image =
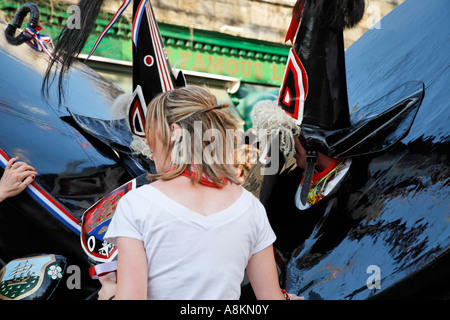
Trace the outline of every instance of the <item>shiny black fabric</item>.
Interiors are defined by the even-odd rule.
[[[145,171],[137,159],[125,153],[115,152],[112,147],[87,133],[72,120],[68,109],[77,114],[106,121],[113,119],[111,107],[115,98],[123,92],[91,69],[80,63],[75,63],[68,77],[65,105],[61,106],[57,103],[59,97],[57,85],[51,87],[48,101],[42,98],[41,85],[48,61],[47,55],[34,50],[27,43],[17,46],[10,45],[4,37],[0,37],[0,68],[3,79],[0,83],[0,148],[10,157],[17,156],[35,168],[38,173],[35,182],[81,224],[82,214],[93,204],[111,191]],[[68,294],[86,297],[98,283],[90,281],[87,271],[89,266],[80,245],[79,235],[68,227],[45,207],[27,192],[22,193],[0,203],[0,258],[4,263],[22,256],[39,253],[57,253],[67,258],[69,264],[77,264],[82,271],[83,290],[73,290]],[[0,32],[4,33],[6,25],[0,23]]]
[[[318,151],[331,157],[338,158],[361,155],[381,151],[394,143],[406,134],[420,105],[423,95],[423,86],[420,82],[414,83],[400,83],[369,106],[357,105],[349,107],[347,89],[346,64],[343,36],[343,28],[356,22],[361,16],[361,1],[337,1],[333,5],[338,6],[334,10],[322,1],[307,0],[304,7],[300,26],[293,47],[306,71],[308,80],[308,93],[304,104],[303,117],[301,127],[303,135],[307,142],[307,148]],[[370,110],[374,110],[380,114],[372,114]]]
[[[445,0],[432,1],[426,4],[418,0],[407,0],[379,22],[382,28],[369,30],[346,51],[346,63],[349,106],[358,108],[350,115],[356,131],[348,131],[341,135],[324,135],[317,138],[329,148],[340,145],[342,155],[363,154],[362,156],[351,156],[353,162],[346,176],[331,194],[309,209],[301,211],[295,208],[293,197],[301,178],[301,169],[286,170],[271,176],[262,176],[259,163],[249,175],[247,187],[260,197],[267,209],[270,222],[277,235],[275,246],[284,260],[283,285],[289,291],[309,299],[440,299],[449,297],[450,228],[448,223],[450,162],[449,103],[450,63],[448,57],[450,50],[450,8]],[[380,287],[371,287],[374,267],[380,270]],[[351,138],[346,146],[344,137],[358,136],[359,132],[367,132],[359,136],[369,139],[363,144],[353,144],[361,140]]]
[[[328,130],[334,130],[348,128],[350,123],[347,93],[343,36],[342,30],[338,30],[327,28],[322,28],[308,11],[306,6],[303,17],[294,48],[306,70],[308,78],[308,93],[305,103],[302,123],[319,127]]]

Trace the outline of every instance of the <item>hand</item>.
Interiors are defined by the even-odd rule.
[[[107,274],[102,276],[99,276],[99,280],[102,285],[102,287],[98,293],[98,300],[110,300],[111,297],[115,296],[117,284],[116,281],[116,272],[111,272]]]
[[[8,198],[16,195],[23,191],[27,186],[33,182],[35,177],[37,173],[33,167],[24,162],[16,162],[18,159],[18,157],[13,157],[7,164],[4,171],[3,175],[0,180],[0,202]]]

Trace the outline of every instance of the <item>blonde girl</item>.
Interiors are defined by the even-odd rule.
[[[239,299],[242,280],[246,270],[257,299],[286,299],[279,286],[272,244],[276,238],[269,224],[264,207],[252,194],[241,187],[234,164],[234,149],[227,139],[227,133],[237,129],[237,122],[225,105],[218,105],[215,96],[202,87],[189,86],[160,94],[149,104],[146,117],[147,142],[157,169],[157,174],[149,175],[153,182],[129,192],[120,201],[105,238],[118,246],[117,288],[112,281],[101,279],[103,286],[99,298],[130,299]]]

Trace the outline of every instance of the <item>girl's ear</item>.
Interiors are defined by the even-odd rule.
[[[175,142],[178,138],[180,134],[180,126],[178,124],[174,123],[175,124],[172,124],[170,128],[171,128],[171,143],[175,143]]]

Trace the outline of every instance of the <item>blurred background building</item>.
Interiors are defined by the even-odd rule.
[[[249,113],[254,103],[266,94],[276,95],[281,82],[290,45],[284,41],[290,21],[295,0],[152,0],[151,2],[172,67],[183,70],[189,84],[205,84],[212,88],[220,100],[230,103],[237,109],[247,128],[251,127]],[[132,92],[131,67],[132,54],[131,47],[131,38],[132,6],[130,5],[116,25],[111,29],[87,64],[126,92]],[[344,33],[345,47],[348,47],[370,28],[378,29],[382,28],[379,20],[404,0],[366,0],[365,14],[358,26]],[[41,10],[40,21],[45,33],[54,39],[73,12],[69,7],[79,2],[72,0],[34,0]],[[83,59],[93,46],[99,34],[110,20],[121,4],[123,0],[107,0],[97,21],[97,27],[89,39],[80,58]],[[7,23],[12,20],[16,11],[26,0],[9,1],[0,0],[0,19]]]

